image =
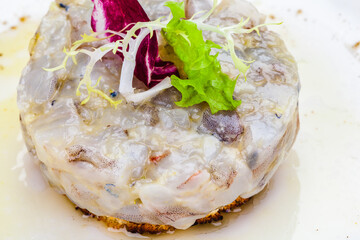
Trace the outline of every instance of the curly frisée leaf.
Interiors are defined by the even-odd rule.
[[[82,39],[77,41],[73,43],[73,46],[79,46],[85,43],[89,43],[103,40],[107,39],[108,37],[102,38],[97,38],[96,35],[87,35],[85,32],[82,36],[81,34]],[[112,35],[110,36],[109,37],[110,37],[114,36]]]
[[[42,68],[46,71],[52,72],[57,71],[62,69],[66,69],[66,66],[69,59],[71,57],[74,64],[77,64],[76,55],[80,53],[86,54],[90,57],[90,61],[86,67],[85,73],[78,86],[76,93],[77,96],[81,96],[80,90],[82,85],[85,85],[88,93],[87,97],[81,102],[82,105],[87,103],[90,99],[92,93],[96,94],[109,102],[113,106],[116,108],[122,101],[122,100],[115,101],[106,94],[100,90],[95,88],[100,84],[101,76],[97,81],[97,82],[93,87],[91,79],[91,73],[96,63],[97,62],[102,59],[102,57],[111,51],[116,52],[121,51],[118,49],[119,45],[117,42],[104,45],[101,47],[96,49],[92,52],[88,50],[83,49],[79,49],[83,44],[98,41],[104,40],[106,38],[97,38],[97,36],[104,33],[93,33],[90,35],[85,34],[81,35],[82,39],[75,42],[69,50],[69,52],[65,47],[63,51],[66,55],[61,65],[50,69]]]
[[[87,103],[90,99],[91,95],[91,93],[94,93],[98,95],[106,100],[113,106],[116,108],[118,104],[122,102],[121,100],[115,101],[112,99],[106,94],[100,90],[95,88],[99,85],[101,78],[101,76],[97,81],[97,83],[93,86],[92,87],[91,74],[93,69],[96,63],[100,60],[108,53],[112,51],[113,51],[114,47],[116,47],[116,42],[114,43],[110,43],[103,46],[94,50],[93,52],[86,50],[79,50],[79,52],[86,54],[90,57],[90,61],[86,67],[85,73],[83,78],[80,82],[79,84],[76,92],[77,96],[81,96],[81,94],[80,89],[82,85],[85,85],[88,92],[88,95],[86,99],[81,102],[82,105]]]
[[[172,76],[172,85],[180,91],[182,95],[182,101],[175,103],[181,107],[187,107],[204,102],[208,103],[213,114],[221,110],[233,110],[242,103],[233,99],[233,94],[236,82],[227,75],[221,71],[220,63],[217,59],[217,55],[210,54],[212,48],[221,48],[220,46],[211,41],[204,41],[202,33],[197,27],[197,23],[182,19],[185,17],[184,4],[175,2],[167,2],[165,6],[169,7],[173,15],[173,19],[169,22],[162,32],[165,38],[173,48],[175,53],[184,64],[184,71],[187,75],[189,79],[183,80],[176,76]]]
[[[75,48],[70,49],[69,51],[64,47],[63,51],[66,55],[66,56],[63,61],[62,64],[56,67],[52,68],[43,68],[43,70],[50,72],[59,71],[57,70],[65,69],[66,71],[66,66],[69,58],[70,58],[71,56],[73,61],[76,65],[77,63],[75,56],[80,52],[78,51],[76,51]]]
[[[238,57],[235,50],[235,43],[233,38],[233,34],[247,34],[255,31],[260,37],[260,28],[264,26],[275,25],[279,25],[283,23],[272,23],[262,24],[249,29],[245,28],[246,24],[250,21],[250,17],[245,20],[242,18],[238,24],[233,25],[226,27],[215,26],[204,23],[207,18],[214,12],[217,6],[218,0],[214,0],[213,6],[211,10],[202,16],[196,19],[194,19],[197,14],[196,14],[189,20],[195,23],[200,30],[213,32],[223,36],[226,40],[225,45],[224,43],[223,49],[229,52],[235,66],[239,71],[246,78],[246,74],[250,66],[245,64],[249,64],[255,61],[246,61]]]

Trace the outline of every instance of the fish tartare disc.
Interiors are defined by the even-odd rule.
[[[42,171],[54,188],[66,196],[78,206],[98,216],[110,216],[132,222],[172,226],[179,229],[185,229],[193,225],[197,219],[202,218],[240,197],[249,198],[263,189],[280,164],[286,157],[296,137],[299,125],[298,118],[298,99],[300,87],[296,63],[277,34],[262,27],[260,37],[255,33],[238,35],[235,42],[237,54],[244,59],[253,61],[247,75],[247,82],[242,76],[237,79],[234,96],[243,102],[234,112],[227,111],[212,115],[205,103],[184,109],[173,104],[182,97],[174,88],[167,89],[148,101],[138,105],[124,102],[115,108],[102,98],[94,94],[88,103],[81,105],[84,95],[76,96],[76,90],[89,59],[84,53],[77,56],[77,65],[68,60],[66,70],[49,72],[42,69],[61,65],[65,56],[62,49],[68,48],[85,33],[91,34],[90,22],[93,6],[92,0],[66,0],[61,2],[66,8],[60,6],[58,1],[52,5],[48,13],[43,19],[30,47],[31,59],[24,71],[18,89],[18,103],[23,131],[28,148],[37,160]],[[250,3],[240,0],[223,0],[207,21],[215,26],[235,24],[242,18],[250,17],[249,27],[263,23],[265,19]],[[121,73],[121,58],[109,52],[95,67],[91,77],[94,85],[102,77],[98,87],[105,93],[110,93],[119,88],[119,81]],[[163,1],[139,1],[152,20],[169,13]],[[218,56],[224,72],[234,79],[239,75],[228,52],[220,51]],[[187,1],[187,15],[211,8],[211,1]],[[204,32],[205,38],[221,44],[223,40],[215,34]]]

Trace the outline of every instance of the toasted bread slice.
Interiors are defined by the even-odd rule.
[[[144,233],[155,234],[162,233],[175,230],[175,228],[171,226],[167,225],[156,225],[145,223],[136,223],[113,217],[107,216],[98,216],[92,213],[87,210],[76,207],[76,209],[81,211],[85,215],[98,220],[105,223],[109,228],[117,229],[125,228],[128,232],[144,234]],[[238,197],[235,201],[219,209],[212,212],[203,218],[197,219],[193,226],[200,224],[207,224],[213,222],[219,221],[223,219],[222,213],[225,213],[230,211],[241,206],[246,203],[250,199],[246,199]]]

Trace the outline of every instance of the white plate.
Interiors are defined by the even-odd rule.
[[[267,21],[284,21],[283,25],[271,28],[282,35],[289,49],[298,61],[302,85],[300,101],[301,127],[297,141],[287,161],[282,165],[265,191],[258,196],[239,213],[228,214],[220,226],[198,226],[186,231],[177,231],[172,235],[151,236],[158,239],[260,239],[289,240],[318,239],[322,240],[343,239],[360,239],[360,61],[360,45],[358,49],[351,47],[360,41],[360,1],[312,0],[297,1],[293,0],[252,0],[261,12],[276,18]],[[27,157],[21,140],[15,101],[16,86],[21,69],[27,62],[26,46],[41,16],[47,11],[50,0],[0,0],[0,32],[16,25],[19,29],[0,33],[0,51],[4,56],[0,57],[0,65],[5,66],[0,72],[0,177],[0,239],[34,239],[38,240],[67,239],[127,239],[126,234],[109,232],[102,224],[90,219],[84,219],[65,198],[57,194],[45,184],[31,160]],[[21,16],[32,16],[26,23],[18,24]],[[3,26],[3,21],[9,22]]]

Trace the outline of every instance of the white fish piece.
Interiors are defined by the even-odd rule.
[[[262,190],[281,163],[286,157],[295,140],[299,126],[298,111],[298,99],[300,86],[296,63],[279,36],[263,27],[259,36],[255,33],[235,36],[237,54],[247,60],[255,60],[248,72],[247,81],[241,76],[237,81],[234,97],[243,101],[235,111],[210,115],[207,105],[203,104],[187,108],[179,108],[173,103],[181,99],[181,94],[174,88],[167,89],[151,99],[140,104],[120,104],[116,109],[102,98],[94,95],[87,104],[81,106],[82,96],[76,96],[76,89],[90,59],[85,55],[79,55],[77,65],[69,61],[65,70],[50,73],[41,69],[60,65],[64,57],[63,48],[68,47],[84,33],[91,34],[90,19],[93,6],[91,0],[61,1],[69,6],[68,11],[54,4],[42,21],[30,49],[31,59],[24,71],[18,87],[18,103],[25,141],[29,149],[39,160],[42,171],[55,188],[80,207],[100,216],[112,216],[138,223],[165,224],[180,229],[187,229],[198,219],[221,207],[231,203],[239,196],[247,199]],[[207,22],[228,25],[238,22],[242,18],[250,17],[249,25],[256,25],[264,22],[264,17],[248,2],[241,0],[223,0]],[[91,78],[93,83],[102,75],[98,88],[106,94],[118,89],[122,65],[119,57],[110,53],[95,65]],[[163,6],[164,0],[141,0],[140,2],[152,20],[168,15],[169,11]],[[219,58],[224,72],[235,79],[238,73],[228,53],[220,51]],[[186,6],[189,14],[210,8],[212,1],[189,1]],[[223,39],[215,34],[204,32],[205,38],[220,44]]]

